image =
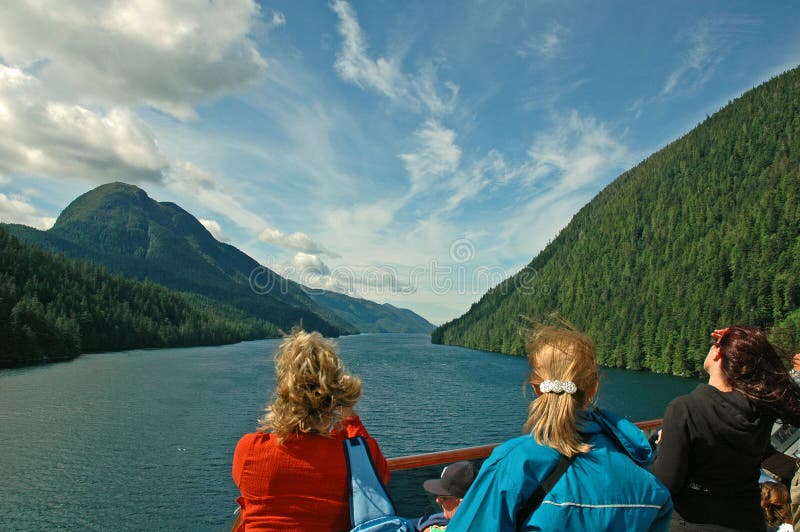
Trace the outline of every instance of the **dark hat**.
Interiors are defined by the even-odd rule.
[[[425,490],[435,495],[450,496],[458,498],[463,498],[477,475],[477,469],[473,463],[469,461],[460,461],[452,464],[444,468],[440,478],[427,480],[422,484]]]

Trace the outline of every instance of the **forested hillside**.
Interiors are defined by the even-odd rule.
[[[330,291],[316,290],[310,292],[310,297],[320,305],[331,310],[365,333],[423,333],[428,334],[436,327],[417,314],[407,309],[398,308],[388,303],[383,304]]]
[[[173,290],[196,293],[224,305],[236,307],[252,317],[266,320],[287,331],[302,322],[304,326],[331,336],[357,332],[355,328],[311,301],[300,286],[279,276],[233,246],[216,241],[195,217],[174,203],[157,202],[136,186],[118,182],[102,185],[78,197],[64,209],[51,229],[44,231],[17,225],[6,225],[11,234],[38,247],[62,252],[68,257],[88,260],[129,278],[140,280],[148,279]],[[250,274],[259,268],[258,284],[266,288],[257,294],[250,285]]]
[[[573,217],[559,235],[521,272],[490,291],[463,316],[436,329],[432,341],[521,355],[528,317],[535,320],[556,311],[595,338],[603,365],[686,375],[700,372],[712,329],[740,322],[775,329],[774,337],[788,349],[797,349],[800,299],[800,70],[793,69],[736,99],[688,133],[616,179]]]
[[[278,330],[274,325],[245,315],[242,311],[216,304],[199,296],[174,292],[149,281],[141,282],[125,279],[120,275],[112,275],[102,268],[84,261],[73,260],[23,244],[0,227],[0,367],[72,358],[83,352],[118,350],[132,348],[223,344],[245,340],[278,336]]]

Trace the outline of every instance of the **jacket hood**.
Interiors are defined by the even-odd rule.
[[[620,449],[627,453],[633,461],[644,467],[651,462],[654,456],[653,450],[645,434],[634,424],[628,420],[612,412],[596,408],[586,412],[586,419],[580,426],[580,431],[585,434],[594,434],[602,432],[619,445]]]
[[[694,403],[694,408],[703,411],[705,419],[715,419],[715,434],[737,446],[751,446],[760,433],[761,426],[766,423],[771,426],[772,420],[759,411],[756,404],[746,396],[737,391],[723,392],[712,386],[705,384],[700,384],[693,393],[700,399]]]

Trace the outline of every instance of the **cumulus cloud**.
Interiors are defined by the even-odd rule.
[[[161,152],[150,129],[128,109],[112,108],[106,112],[99,112],[85,107],[46,100],[43,96],[41,85],[37,79],[22,70],[0,64],[0,171],[11,173],[17,172],[56,178],[80,178],[103,182],[118,180],[129,182],[155,182],[161,180],[168,166],[167,160]]]
[[[220,225],[217,221],[213,220],[203,219],[198,219],[199,222],[210,232],[213,237],[219,241],[224,242],[231,242],[230,238],[225,235]]]
[[[326,276],[330,275],[330,268],[316,255],[299,252],[292,258],[292,265],[298,272]]]
[[[49,87],[51,99],[94,105],[119,106],[147,104],[183,120],[195,117],[193,105],[260,80],[267,65],[248,35],[260,14],[258,4],[253,0],[229,0],[225,2],[197,2],[193,0],[175,0],[168,2],[137,0],[62,0],[58,2],[20,1],[0,3],[0,54],[7,65],[22,67],[35,65],[38,77]],[[284,21],[282,13],[272,12],[271,26],[281,25]]]
[[[428,120],[425,125],[414,133],[417,144],[417,150],[410,153],[404,153],[399,156],[404,162],[411,181],[411,194],[425,189],[433,183],[438,178],[456,171],[461,157],[461,149],[455,142],[456,135],[454,131],[444,127],[434,120]]]
[[[320,244],[314,241],[311,237],[304,233],[298,232],[287,234],[273,228],[268,227],[262,231],[258,236],[259,240],[284,248],[308,254],[326,255],[333,258],[340,257],[336,253],[328,250]]]
[[[7,223],[16,223],[33,227],[39,229],[45,230],[50,228],[54,225],[56,218],[48,216],[43,213],[29,203],[25,197],[12,195],[8,196],[4,194],[0,193],[0,221]]]
[[[335,68],[340,77],[364,89],[373,89],[397,103],[401,103],[419,111],[425,109],[437,115],[452,112],[459,92],[459,86],[450,81],[439,82],[436,65],[428,61],[415,76],[402,72],[402,57],[396,56],[372,58],[369,54],[366,39],[352,6],[344,0],[337,0],[330,6],[339,18],[338,30],[343,40],[341,49],[337,56]]]
[[[554,21],[546,31],[539,35],[534,36],[526,40],[523,47],[517,53],[521,56],[525,57],[530,55],[534,55],[545,60],[551,60],[555,58],[561,50],[564,37],[568,34],[568,29]]]

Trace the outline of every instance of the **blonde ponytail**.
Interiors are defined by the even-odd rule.
[[[541,326],[535,330],[528,344],[528,356],[531,372],[529,381],[539,396],[529,405],[529,414],[524,429],[532,434],[538,443],[551,447],[568,457],[589,451],[590,447],[581,437],[578,431],[578,421],[596,391],[598,376],[595,347],[592,341],[573,326],[565,322],[566,328]],[[543,393],[540,387],[544,381],[573,382],[577,389],[572,394],[566,391]]]

